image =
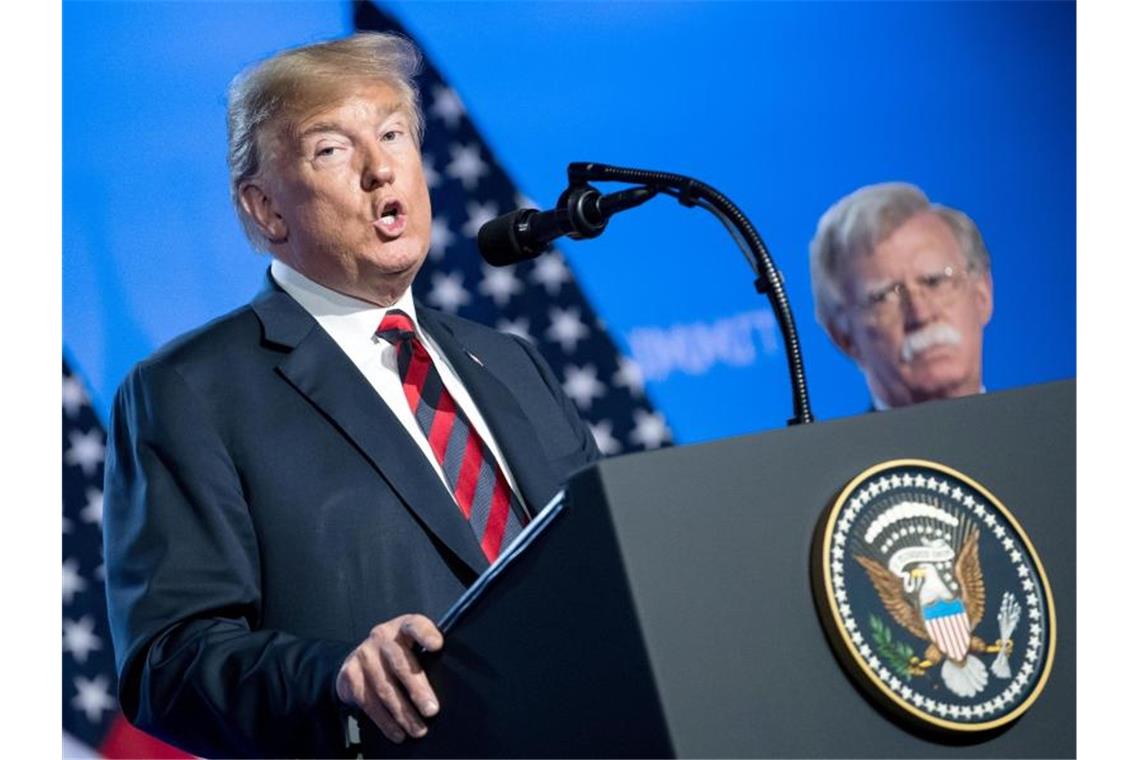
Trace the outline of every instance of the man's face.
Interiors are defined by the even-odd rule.
[[[992,313],[992,282],[988,273],[969,270],[967,259],[949,225],[932,212],[923,212],[911,218],[875,247],[871,254],[849,260],[844,277],[846,307],[829,328],[835,342],[859,364],[874,395],[893,408],[931,399],[966,395],[980,391],[982,332]]]
[[[411,120],[396,90],[384,83],[368,83],[354,89],[348,97],[301,118],[287,134],[284,129],[267,141],[266,171],[243,190],[242,201],[270,240],[273,254],[306,276],[337,291],[381,305],[389,305],[405,291],[420,268],[430,244],[431,210],[419,149],[411,130]]]

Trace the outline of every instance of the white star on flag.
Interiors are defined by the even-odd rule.
[[[101,525],[103,512],[103,494],[100,489],[93,487],[89,487],[86,491],[86,506],[80,511],[80,515],[85,522],[93,523]]]
[[[433,90],[433,102],[430,108],[430,113],[438,118],[446,124],[448,129],[454,129],[458,124],[465,111],[460,98],[452,88],[437,85]]]
[[[548,339],[559,343],[566,354],[573,351],[580,340],[586,337],[588,330],[581,320],[579,310],[573,307],[565,309],[554,307],[549,311],[551,325],[545,334]]]
[[[622,447],[619,441],[613,436],[612,432],[613,426],[611,420],[602,420],[597,423],[588,423],[596,444],[603,455],[612,455],[620,452]]]
[[[89,616],[84,616],[79,620],[63,619],[63,650],[72,654],[79,663],[85,663],[88,653],[102,648],[101,640],[94,633],[94,620]]]
[[[573,365],[566,365],[563,388],[567,395],[573,399],[580,409],[585,410],[591,406],[594,398],[602,398],[605,394],[605,386],[598,380],[596,368],[592,365],[587,365],[580,367]]]
[[[619,369],[613,376],[613,384],[627,388],[632,395],[639,396],[644,393],[644,378],[640,366],[632,359],[621,354],[618,358]]]
[[[466,209],[468,218],[462,228],[463,234],[471,238],[476,238],[481,227],[498,215],[498,205],[492,201],[482,203],[472,201],[467,203]]]
[[[534,344],[535,340],[529,331],[529,321],[525,317],[521,317],[515,320],[500,319],[496,325],[496,330],[514,335],[523,339],[530,343]]]
[[[486,264],[482,266],[483,278],[479,286],[479,292],[492,298],[497,306],[502,307],[507,304],[513,295],[523,292],[524,286],[514,273],[514,267],[495,267]]]
[[[81,381],[75,376],[68,376],[63,378],[62,391],[62,402],[63,408],[68,417],[75,417],[79,410],[87,400],[86,394]]]
[[[433,260],[440,260],[445,254],[447,247],[453,243],[455,239],[455,235],[450,229],[447,218],[442,216],[433,216],[431,231],[431,241],[429,250],[429,254]]]
[[[452,159],[445,170],[448,175],[459,180],[467,191],[473,190],[478,183],[480,178],[488,172],[488,168],[480,155],[479,145],[475,143],[467,146],[456,144],[451,147]]]
[[[633,413],[635,422],[635,428],[630,434],[630,439],[648,449],[658,448],[669,438],[669,430],[662,415],[658,412],[651,413],[641,409],[635,409]]]
[[[461,306],[470,302],[471,296],[462,286],[463,274],[457,270],[447,274],[438,271],[432,275],[432,288],[426,299],[443,309],[451,313],[456,313]]]
[[[98,467],[103,461],[105,450],[102,433],[97,429],[93,429],[84,434],[74,431],[69,435],[70,448],[64,454],[65,463],[81,467],[85,475],[89,477],[94,475]]]
[[[109,681],[106,675],[99,675],[89,680],[82,676],[77,676],[74,681],[77,692],[71,703],[77,709],[83,712],[92,723],[98,723],[103,712],[114,708],[115,703],[108,692]]]
[[[537,259],[531,277],[532,281],[541,285],[545,288],[548,295],[555,295],[560,291],[562,284],[570,280],[570,274],[564,263],[560,257],[552,253],[541,256]]]
[[[73,558],[70,558],[62,564],[62,587],[63,603],[70,604],[75,594],[83,592],[87,588],[87,583],[79,573],[78,561]]]
[[[441,184],[442,179],[438,172],[434,167],[434,158],[431,154],[424,153],[421,158],[422,171],[426,184],[429,189],[437,188]]]

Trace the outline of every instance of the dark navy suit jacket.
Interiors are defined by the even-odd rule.
[[[115,397],[106,478],[104,517],[108,602],[124,712],[137,725],[198,755],[334,756],[345,752],[343,714],[334,692],[335,675],[347,654],[380,622],[414,611],[437,619],[488,565],[473,534],[425,456],[358,369],[303,308],[272,282],[252,303],[177,340],[134,368]],[[530,510],[541,510],[571,472],[600,457],[592,437],[546,364],[526,342],[461,319],[417,307],[419,321],[446,355],[487,420]]]

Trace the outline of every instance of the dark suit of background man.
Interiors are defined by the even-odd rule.
[[[812,281],[817,317],[837,347],[856,362],[864,374],[875,407],[881,409],[982,392],[982,332],[993,312],[993,290],[989,256],[976,225],[963,212],[930,203],[919,188],[901,182],[866,186],[841,199],[822,216],[810,248]]]
[[[549,500],[569,473],[599,456],[592,437],[543,361],[525,341],[413,304],[410,288],[430,243],[431,211],[419,152],[422,119],[412,79],[420,58],[409,42],[390,35],[358,35],[280,54],[235,80],[229,95],[229,157],[234,201],[251,241],[273,257],[269,281],[253,302],[173,342],[134,368],[115,397],[105,510],[109,605],[124,711],[140,727],[200,755],[343,755],[346,711],[360,710],[366,739],[398,742],[425,734],[426,719],[441,708],[413,653],[413,644],[437,651],[444,642],[433,622],[488,565],[490,556],[461,512],[404,395],[394,347],[374,334],[390,307],[407,313],[455,401],[493,452],[522,507],[515,516],[523,522]]]

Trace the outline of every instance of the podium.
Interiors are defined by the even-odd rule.
[[[1075,382],[1068,381],[610,459],[577,474],[521,547],[469,590],[443,621],[447,645],[424,666],[443,704],[425,739],[381,748],[411,757],[1070,757],[1076,755],[1075,578]],[[876,707],[845,672],[829,645],[814,604],[809,565],[816,524],[847,482],[873,464],[899,458],[927,458],[957,469],[986,486],[1014,514],[1035,545],[1053,590],[1057,645],[1051,675],[1037,702],[1012,724],[986,734],[942,740],[906,727]],[[365,754],[377,735],[365,731]]]

